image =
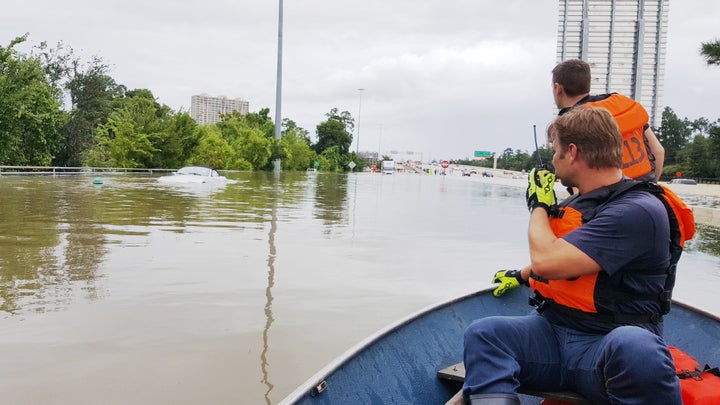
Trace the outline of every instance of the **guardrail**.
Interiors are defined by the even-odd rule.
[[[148,168],[119,168],[97,167],[68,167],[46,166],[0,166],[0,176],[5,175],[51,175],[55,176],[60,175],[90,175],[99,173],[108,174],[146,173],[151,174],[159,172],[164,173],[176,171],[178,169]]]
[[[683,175],[683,178],[687,178],[695,180],[698,184],[720,184],[720,179],[716,178],[708,178],[688,177],[684,177]],[[677,177],[673,176],[662,176],[660,179],[661,182],[669,182]]]

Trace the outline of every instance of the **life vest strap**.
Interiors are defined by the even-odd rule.
[[[586,312],[559,304],[552,300],[546,298],[539,294],[534,297],[530,297],[528,301],[531,306],[535,306],[539,314],[548,309],[549,309],[580,319],[621,325],[632,324],[652,324],[656,325],[662,323],[663,319],[663,315],[659,313],[647,314],[638,314],[616,313],[612,314],[598,313],[590,313]]]

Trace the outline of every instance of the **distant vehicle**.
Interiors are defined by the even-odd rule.
[[[466,176],[470,177],[471,175],[471,171],[469,170],[466,169],[462,170],[462,176]]]
[[[318,170],[315,168],[308,168],[306,171],[309,173],[316,173]]]
[[[163,176],[159,178],[157,182],[171,184],[188,184],[211,183],[223,184],[227,182],[226,177],[222,176],[214,169],[210,167],[200,166],[187,166],[180,169],[169,176]]]
[[[670,181],[670,184],[680,184],[693,185],[697,185],[697,184],[696,180],[692,179],[682,178],[675,178]]]
[[[493,174],[492,173],[487,171],[483,171],[482,174],[483,177],[493,177]]]
[[[473,174],[478,174],[477,170],[475,169],[470,169],[470,173]]]
[[[395,161],[393,160],[386,160],[382,162],[382,174],[392,174],[395,172],[396,168]]]

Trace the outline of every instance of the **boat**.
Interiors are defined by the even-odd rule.
[[[410,316],[372,335],[329,364],[279,403],[286,405],[295,404],[443,404],[458,398],[461,382],[449,375],[453,369],[462,368],[463,336],[466,327],[475,319],[493,315],[521,315],[529,313],[532,308],[528,304],[529,289],[510,290],[501,297],[494,297],[490,288],[435,305]],[[712,367],[720,366],[720,318],[711,314],[674,300],[670,313],[664,317],[665,342],[695,357],[700,364],[708,364]],[[573,393],[548,393],[526,392],[520,395],[521,404],[538,404],[545,398],[560,400],[575,400]]]
[[[168,184],[197,184],[204,183],[223,184],[227,182],[227,178],[220,175],[214,168],[203,166],[187,166],[178,170],[171,175],[159,177],[157,182]]]

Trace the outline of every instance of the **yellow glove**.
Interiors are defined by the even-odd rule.
[[[517,270],[501,270],[495,274],[493,279],[493,283],[501,283],[498,287],[493,290],[493,295],[497,297],[501,296],[508,290],[516,288],[522,285],[529,285],[528,282],[523,280],[521,276],[521,271]]]
[[[549,213],[556,208],[557,203],[557,199],[554,191],[555,175],[549,171],[544,169],[532,169],[528,176],[528,186],[526,194],[527,205],[530,212],[537,207],[542,207]]]

